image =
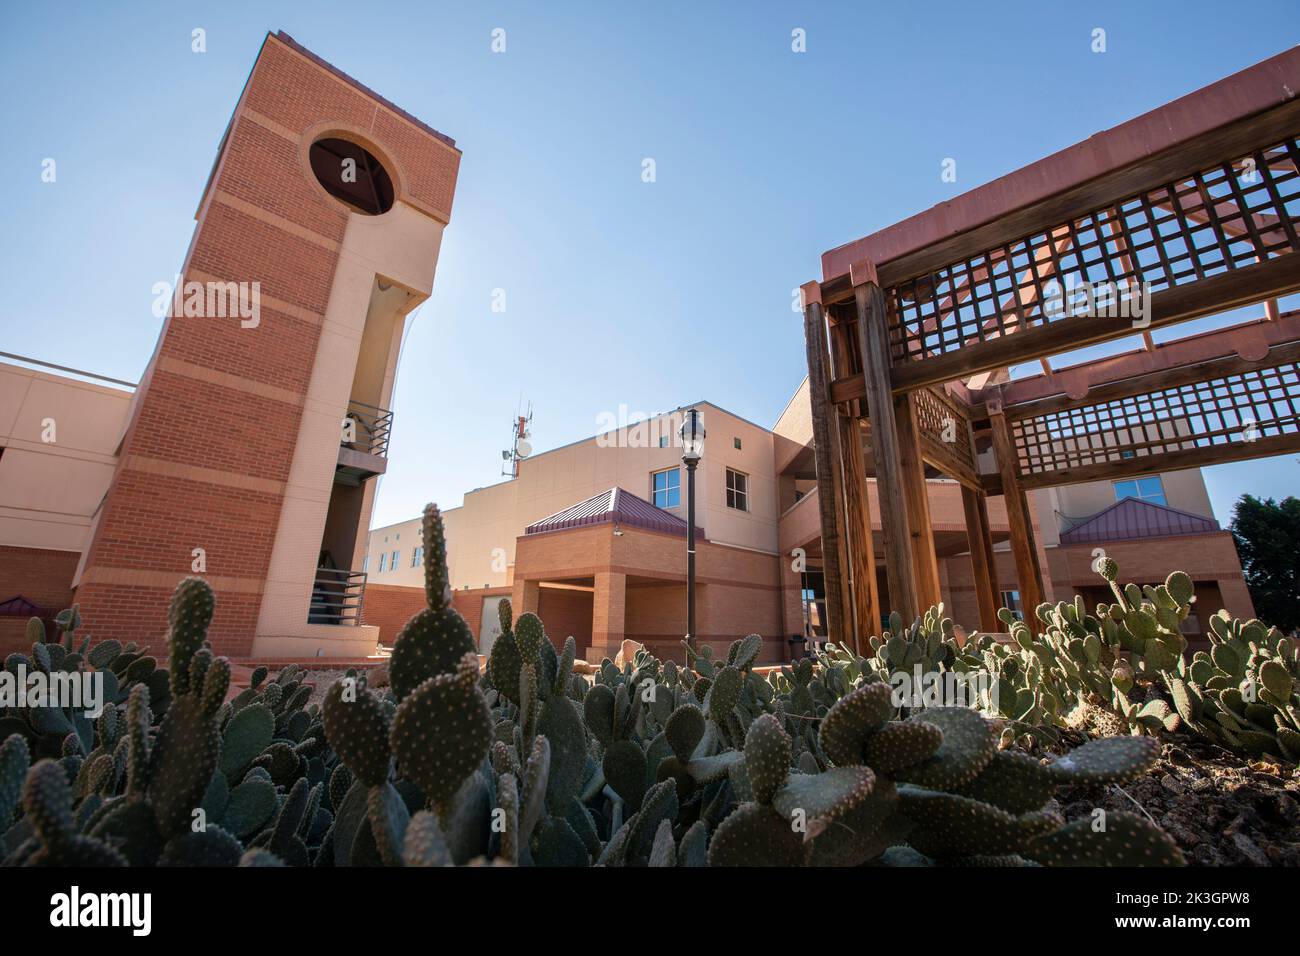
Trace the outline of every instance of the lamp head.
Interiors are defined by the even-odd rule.
[[[696,409],[690,409],[685,413],[679,432],[683,450],[683,461],[698,461],[701,456],[703,444],[706,434],[702,417]]]

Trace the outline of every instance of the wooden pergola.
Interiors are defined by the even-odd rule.
[[[1300,450],[1300,314],[1280,315],[1276,298],[1300,289],[1300,99],[1300,49],[1292,49],[900,223],[823,254],[823,279],[802,286],[829,631],[833,639],[863,644],[881,619],[866,479],[877,479],[886,581],[892,608],[909,619],[940,600],[938,565],[928,512],[926,476],[942,475],[961,483],[982,630],[998,630],[999,598],[986,498],[1004,497],[1018,582],[1027,620],[1045,595],[1027,490],[1249,459]],[[1157,345],[1152,330],[1262,302],[1264,318]],[[1069,368],[1054,368],[1052,356],[1129,336],[1142,343],[1135,351]],[[1061,308],[1061,291],[1083,285],[1117,295],[1085,310]],[[1009,367],[1037,360],[1040,375],[1010,380]]]

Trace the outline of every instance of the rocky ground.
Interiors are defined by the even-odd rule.
[[[1067,819],[1090,815],[1094,808],[1146,813],[1178,842],[1190,866],[1300,866],[1300,771],[1293,765],[1279,763],[1269,758],[1242,758],[1215,746],[1181,738],[1164,746],[1160,761],[1142,777],[1122,786],[1071,787],[1058,790],[1059,809]]]

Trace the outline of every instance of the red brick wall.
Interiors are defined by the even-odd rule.
[[[568,636],[575,637],[577,657],[583,659],[591,644],[593,605],[593,594],[589,591],[542,587],[540,591],[538,615],[544,623],[546,632],[557,649],[562,649]]]
[[[495,596],[509,596],[511,592],[509,587],[464,589],[453,592],[453,606],[465,619],[476,641],[480,638],[484,598]],[[516,617],[520,613],[516,608]]]
[[[422,587],[367,584],[363,612],[363,624],[380,627],[379,640],[390,647],[407,620],[426,606],[425,592]],[[476,639],[479,635],[482,616],[483,599],[488,596],[509,595],[509,588],[462,590],[453,591],[453,605],[466,621]]]
[[[114,479],[102,511],[77,596],[89,629],[99,638],[146,639],[165,630],[166,607],[175,582],[191,573],[192,548],[206,549],[206,575],[218,597],[210,637],[217,652],[242,657],[251,653],[263,586],[296,444],[300,419],[347,218],[346,211],[309,180],[301,158],[308,140],[330,123],[363,138],[393,164],[402,199],[445,221],[450,211],[460,154],[444,140],[408,121],[345,78],[281,39],[269,37],[259,54],[207,190],[182,280],[260,282],[260,325],[243,329],[238,318],[171,317],[165,321],[156,355],[139,390]],[[390,641],[412,611],[376,586],[366,602]]]
[[[380,627],[379,640],[390,647],[407,621],[426,606],[425,592],[422,587],[367,584],[365,591],[362,619],[364,624]]]
[[[71,585],[80,553],[0,545],[0,602],[20,596],[48,611],[50,618],[73,603]],[[31,647],[25,637],[28,617],[0,617],[0,659],[15,651],[28,653]],[[47,631],[51,622],[47,620]]]

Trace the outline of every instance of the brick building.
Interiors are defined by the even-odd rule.
[[[443,231],[450,216],[460,157],[452,140],[411,116],[281,34],[267,35],[227,127],[196,215],[197,224],[152,357],[135,390],[110,389],[10,367],[0,381],[16,400],[6,421],[0,479],[0,602],[19,596],[46,610],[75,599],[96,638],[146,639],[165,630],[168,596],[179,578],[198,571],[213,585],[219,601],[210,634],[215,650],[238,658],[356,657],[373,651],[377,630],[360,624],[361,560],[377,476],[384,471],[396,359],[407,316],[431,291]],[[52,489],[45,482],[68,460],[77,471]],[[60,424],[57,441],[41,440],[40,423],[53,417]]]
[[[807,380],[771,429],[761,427],[706,401],[522,460],[516,478],[465,494],[463,506],[443,511],[455,601],[487,650],[497,633],[495,603],[509,595],[516,610],[538,611],[554,640],[574,635],[581,655],[593,660],[616,654],[624,638],[639,641],[661,656],[678,656],[686,626],[685,475],[675,431],[685,408],[699,409],[709,431],[697,476],[697,638],[718,648],[749,632],[764,636],[763,661],[786,659],[792,635],[824,634],[825,608],[820,571],[821,541]],[[1090,570],[1098,547],[1119,560],[1125,579],[1156,584],[1177,567],[1192,574],[1203,614],[1225,606],[1236,616],[1250,617],[1253,609],[1231,535],[1215,522],[1200,470],[1151,474],[1135,482],[1093,482],[1033,492],[1034,514],[1050,599],[1105,600],[1104,583]],[[401,624],[422,605],[420,520],[414,519],[370,531],[364,620],[379,627],[381,641],[390,644]],[[953,621],[974,629],[979,621],[960,485],[934,478],[926,483],[944,603]],[[995,499],[989,506],[997,574],[1005,606],[1020,607],[1006,517]],[[887,581],[878,561],[877,580],[882,607],[889,608]],[[1196,617],[1189,621],[1189,639],[1201,634],[1206,622]],[[876,532],[880,515],[872,479],[869,490]]]

